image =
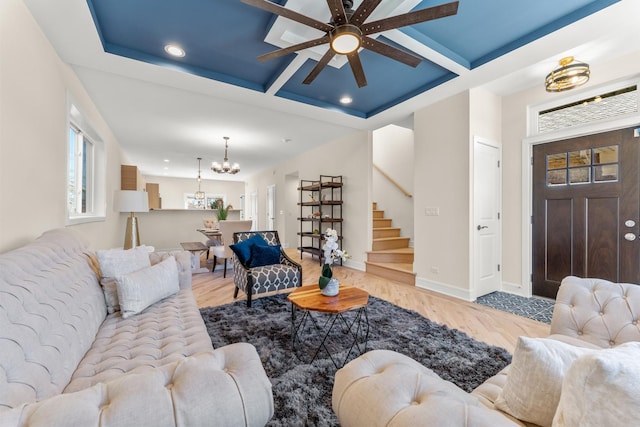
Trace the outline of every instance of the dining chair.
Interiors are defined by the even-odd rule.
[[[213,261],[212,272],[214,272],[218,257],[224,259],[224,268],[223,277],[226,278],[227,266],[227,262],[233,255],[232,251],[229,247],[233,242],[233,235],[237,232],[250,231],[252,224],[252,220],[223,220],[218,222],[219,230],[221,234],[221,245],[217,246],[211,246],[210,251],[213,255]]]

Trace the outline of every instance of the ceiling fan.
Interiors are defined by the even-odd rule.
[[[413,67],[417,66],[422,60],[419,56],[404,51],[370,37],[370,35],[402,27],[457,14],[458,1],[456,1],[371,22],[364,22],[383,0],[363,0],[356,10],[352,10],[353,0],[326,0],[331,13],[331,22],[325,23],[291,10],[267,0],[240,0],[245,3],[314,28],[326,33],[323,37],[297,44],[262,55],[257,58],[260,62],[280,57],[301,50],[329,43],[329,49],[309,74],[303,81],[304,85],[312,83],[319,74],[336,54],[346,55],[352,71],[359,87],[367,86],[367,82],[358,51],[362,47]]]

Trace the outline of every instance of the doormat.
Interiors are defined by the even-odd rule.
[[[494,292],[477,298],[476,303],[521,316],[545,323],[550,324],[551,322],[555,300],[541,297],[533,297],[529,298],[503,292]]]

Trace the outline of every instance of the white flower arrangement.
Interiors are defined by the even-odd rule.
[[[335,261],[339,259],[343,261],[343,262],[351,256],[345,251],[339,249],[338,242],[338,235],[335,229],[328,228],[325,233],[325,244],[323,245],[324,255],[324,263],[319,280],[319,285],[321,290],[324,290],[332,279],[333,275],[331,266]],[[331,294],[324,294],[327,295],[334,295],[333,293]],[[336,294],[337,292],[337,285],[336,287]]]
[[[332,264],[339,259],[343,262],[351,256],[344,250],[340,250],[338,244],[338,235],[335,229],[328,228],[325,233],[325,243],[323,247],[325,263],[328,264]]]

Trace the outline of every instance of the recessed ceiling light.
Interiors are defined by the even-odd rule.
[[[167,167],[162,168],[165,170],[166,170],[170,169]]]
[[[353,99],[349,96],[345,96],[347,95],[344,96],[340,98],[340,103],[343,104],[348,104],[352,103]]]
[[[185,51],[180,47],[176,45],[170,44],[166,45],[165,44],[164,50],[169,54],[176,57],[184,57],[185,55]]]
[[[165,163],[169,163],[171,161],[169,159],[165,159],[163,160]]]

